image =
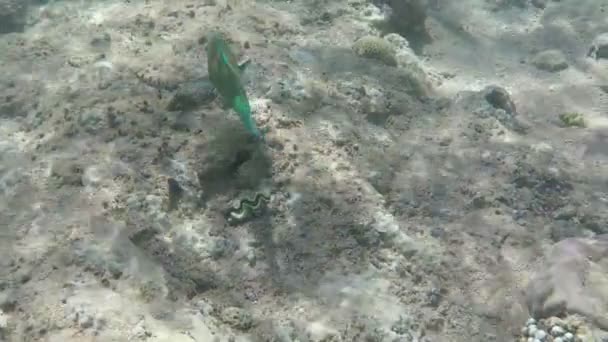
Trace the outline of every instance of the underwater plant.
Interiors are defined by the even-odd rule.
[[[559,117],[562,123],[565,127],[578,127],[582,128],[586,127],[586,124],[583,116],[581,113],[573,112],[566,112],[568,113],[563,113],[559,115]]]

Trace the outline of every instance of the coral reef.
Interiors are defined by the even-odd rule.
[[[608,160],[606,150],[605,83],[605,12],[598,1],[355,0],[227,1],[1,1],[0,25],[10,25],[0,37],[0,195],[0,341],[279,341],[283,342],[360,341],[485,341],[566,342],[607,340]],[[228,115],[219,95],[231,95],[247,91],[246,113],[268,132],[265,141],[255,141],[236,115]],[[205,54],[208,32],[224,31],[235,54],[226,54],[221,40],[216,54]],[[230,59],[213,71],[229,70],[235,88],[208,74],[209,59]],[[588,129],[564,129],[582,121]],[[248,67],[235,62],[246,54]],[[424,34],[434,35],[421,45]]]
[[[387,65],[392,66],[397,66],[397,62],[393,46],[383,39],[379,37],[370,36],[366,36],[357,40],[353,45],[353,50],[359,55],[363,57],[378,60]]]

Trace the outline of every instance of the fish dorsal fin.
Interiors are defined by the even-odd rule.
[[[240,72],[240,70],[237,64],[236,66],[233,62],[234,59],[229,57],[231,56],[225,52],[227,51],[220,51],[220,56],[221,62],[228,66],[233,72]]]
[[[248,58],[242,61],[238,64],[238,68],[239,68],[241,72],[245,70],[246,67],[250,64],[251,60]]]

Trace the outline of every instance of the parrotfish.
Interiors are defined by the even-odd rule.
[[[206,49],[208,61],[208,69],[209,79],[223,99],[227,106],[231,107],[239,116],[246,130],[250,133],[257,139],[263,139],[263,136],[252,117],[251,108],[241,78],[242,73],[248,63],[239,64],[224,37],[218,32],[213,32],[209,35]]]

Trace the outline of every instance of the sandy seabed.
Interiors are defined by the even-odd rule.
[[[608,341],[608,60],[608,5],[601,1],[414,0],[258,1],[32,1],[0,0],[0,337],[0,341],[274,341],[278,342],[331,341],[401,342],[420,341]],[[251,141],[235,114],[222,106],[207,78],[206,35],[217,29],[228,38],[239,58],[251,60],[243,75],[258,126],[267,132],[264,144]],[[228,225],[225,211],[260,192],[272,194],[266,206],[247,221]],[[418,19],[421,27],[404,24]]]

